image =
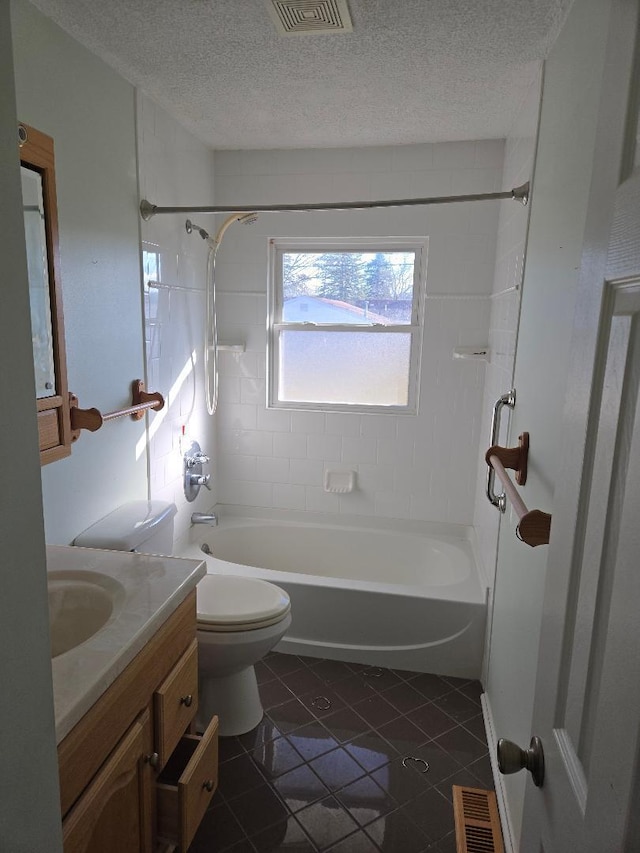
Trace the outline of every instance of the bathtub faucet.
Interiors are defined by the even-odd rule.
[[[208,513],[194,512],[191,516],[191,525],[200,524],[206,524],[212,526],[217,526],[218,522],[218,516],[214,513]]]

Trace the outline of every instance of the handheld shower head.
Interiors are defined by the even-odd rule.
[[[252,224],[257,221],[258,217],[258,213],[254,211],[249,213],[241,214],[237,216],[237,222],[244,224]]]
[[[236,222],[244,224],[252,224],[257,220],[258,216],[257,212],[254,211],[246,213],[235,213],[230,216],[224,221],[214,238],[202,227],[198,226],[189,219],[186,220],[185,227],[188,235],[196,231],[202,239],[208,241],[212,247],[217,247],[221,242],[224,234],[230,225]]]
[[[236,212],[227,217],[219,229],[214,239],[216,244],[220,244],[227,229],[236,222],[244,224],[250,224],[256,221],[258,217],[257,212],[253,211],[248,213]]]

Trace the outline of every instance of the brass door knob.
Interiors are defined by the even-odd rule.
[[[544,753],[541,740],[534,736],[531,740],[529,749],[523,750],[517,744],[505,739],[499,739],[497,746],[497,754],[499,771],[504,775],[512,774],[524,769],[530,772],[537,788],[543,785],[545,768],[544,761]]]
[[[183,705],[188,708],[192,705],[193,698],[191,694],[189,694],[180,698],[180,704]]]

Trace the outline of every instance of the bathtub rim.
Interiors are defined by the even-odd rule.
[[[288,522],[299,524],[325,525],[349,528],[361,528],[412,533],[472,542],[473,528],[469,525],[446,522],[438,522],[351,513],[336,513],[231,504],[218,503],[209,510],[215,513],[221,522],[227,522],[233,519],[255,519]],[[176,545],[180,544],[184,547],[191,538],[193,531],[197,531],[200,525],[191,525],[188,532],[182,536]]]
[[[228,562],[202,552],[198,543],[191,543],[188,547],[180,552],[177,556],[187,559],[205,559],[208,574],[239,574],[268,581],[278,585],[294,584],[311,587],[326,587],[334,589],[345,589],[372,592],[392,596],[404,597],[409,596],[435,600],[450,601],[469,604],[487,604],[487,588],[481,585],[477,571],[464,581],[448,585],[434,586],[423,586],[404,584],[396,584],[348,579],[301,573],[283,572]]]

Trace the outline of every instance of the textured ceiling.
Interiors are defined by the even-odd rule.
[[[330,147],[396,144],[504,137],[539,61],[544,58],[573,0],[348,0],[354,31],[346,34],[279,36],[262,0],[34,0],[39,9],[156,100],[202,140],[216,148]]]

